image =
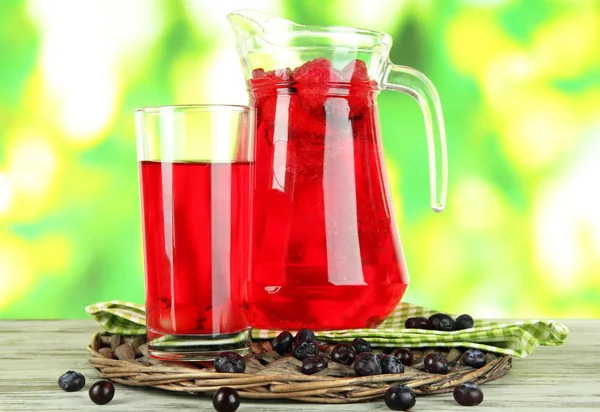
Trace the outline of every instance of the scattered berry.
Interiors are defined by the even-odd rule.
[[[115,392],[114,385],[110,382],[105,380],[95,382],[90,388],[89,391],[89,397],[95,404],[102,405],[109,403],[113,399]]]
[[[292,334],[288,331],[283,331],[270,343],[274,351],[278,353],[279,355],[283,356],[288,353],[292,351],[293,338]]]
[[[362,352],[357,355],[354,364],[354,369],[357,376],[361,376],[378,375],[382,373],[382,369],[379,360],[376,355],[371,352]]]
[[[404,366],[411,366],[413,362],[414,357],[412,351],[411,353],[410,349],[404,348],[399,348],[394,354],[394,356],[398,358]]]
[[[233,412],[237,410],[240,404],[240,397],[238,393],[235,389],[228,387],[222,387],[217,390],[213,396],[213,406],[216,411],[221,412]]]
[[[309,356],[304,359],[300,370],[303,374],[310,375],[314,374],[321,371],[327,367],[328,363],[325,357],[321,355],[316,355],[312,356]]]
[[[424,360],[424,367],[427,372],[438,374],[444,374],[448,372],[448,365],[447,361],[444,356],[438,353],[429,353]]]
[[[453,331],[455,326],[454,319],[450,316],[446,314],[442,313],[438,313],[429,317],[427,322],[428,328],[432,330],[447,331]]]
[[[85,385],[86,381],[84,375],[78,372],[70,370],[58,378],[58,383],[59,387],[65,391],[70,392],[78,391],[82,389]]]
[[[310,356],[319,355],[319,350],[317,345],[314,340],[303,340],[296,345],[293,350],[293,354],[294,358],[302,361],[306,358]]]
[[[470,383],[465,383],[455,387],[453,391],[453,396],[456,401],[460,404],[464,406],[474,406],[480,404],[483,400],[484,396],[482,391],[476,384]]]
[[[394,410],[405,411],[410,409],[415,406],[416,400],[416,395],[412,389],[404,385],[398,385],[394,386],[391,386],[386,392],[384,396],[385,403],[390,409]]]
[[[341,343],[334,346],[330,356],[333,361],[345,365],[351,365],[354,361],[357,355],[355,350],[351,343]]]
[[[474,321],[472,317],[470,315],[466,314],[462,314],[456,318],[455,325],[455,330],[460,330],[472,328],[474,325]]]
[[[246,365],[245,361],[243,357],[237,353],[233,352],[222,352],[215,358],[214,363],[214,367],[217,372],[234,373],[242,373],[246,370]]]
[[[425,317],[409,317],[405,322],[405,328],[410,329],[428,329],[427,318]]]
[[[361,338],[355,338],[352,342],[352,346],[353,346],[357,354],[359,354],[365,352],[371,352],[372,350],[370,343],[369,343],[365,340]]]
[[[463,361],[465,365],[470,366],[476,368],[481,368],[487,363],[486,356],[481,350],[477,349],[468,349],[463,355]]]
[[[315,334],[312,330],[308,329],[302,329],[296,333],[296,335],[294,339],[294,344],[297,345],[302,341],[306,340],[310,340],[316,342],[316,338]]]
[[[404,373],[404,366],[399,359],[394,356],[390,355],[385,355],[378,359],[381,365],[382,373],[385,374],[397,374]]]

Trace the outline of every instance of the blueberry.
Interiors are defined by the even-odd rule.
[[[96,382],[90,387],[89,392],[89,396],[91,400],[95,403],[99,405],[103,405],[109,403],[113,399],[115,392],[114,385],[110,382],[105,380],[101,380]]]
[[[242,373],[245,371],[246,365],[245,361],[243,357],[237,353],[233,352],[223,352],[218,354],[214,361],[214,367],[217,372],[234,373]]]
[[[412,351],[411,353],[410,349],[404,348],[399,348],[394,354],[394,356],[398,358],[404,366],[411,366],[413,362],[414,357]]]
[[[390,409],[394,410],[405,411],[410,409],[415,406],[416,400],[416,395],[412,389],[404,385],[397,385],[389,388],[384,395],[384,399],[385,403]]]
[[[361,338],[355,338],[352,342],[352,346],[353,346],[357,354],[359,354],[363,352],[371,352],[372,350],[370,343],[369,343],[365,340]]]
[[[474,325],[474,321],[472,317],[470,315],[466,314],[462,314],[456,318],[455,325],[455,330],[460,330],[472,328]]]
[[[306,358],[310,356],[319,355],[319,350],[317,345],[314,340],[303,340],[298,343],[294,348],[292,354],[293,352],[293,357],[297,359],[302,361]]]
[[[404,373],[404,366],[399,359],[394,356],[390,355],[385,355],[379,359],[381,365],[382,373],[385,374],[397,374]]]
[[[429,353],[424,360],[424,367],[427,372],[438,374],[444,374],[448,372],[448,365],[447,361],[444,356],[438,353]]]
[[[483,393],[477,385],[472,383],[465,383],[455,387],[453,391],[453,396],[456,401],[461,405],[466,406],[474,406],[480,404],[483,400]]]
[[[476,368],[481,368],[487,363],[486,356],[481,350],[477,349],[468,349],[463,355],[463,361],[465,365],[470,366]]]
[[[354,364],[354,369],[357,376],[361,376],[378,375],[382,373],[382,369],[379,360],[376,355],[370,352],[362,352],[357,355]]]
[[[288,353],[292,350],[293,336],[289,331],[283,331],[270,343],[274,351],[278,353],[279,355],[283,356]]]
[[[301,329],[301,330],[297,332],[295,337],[294,340],[294,344],[297,345],[302,341],[307,340],[311,340],[316,342],[316,338],[315,334],[312,330],[308,329]]]
[[[428,329],[427,321],[427,317],[409,317],[405,322],[405,328],[410,329]]]
[[[233,412],[237,410],[240,404],[240,397],[238,393],[235,389],[228,387],[222,387],[217,390],[213,396],[213,406],[216,411],[221,412]]]
[[[303,374],[310,375],[314,374],[321,371],[327,367],[328,363],[325,357],[321,355],[316,355],[312,356],[309,356],[304,359],[300,370]]]
[[[351,365],[354,361],[357,355],[355,350],[351,343],[341,343],[334,346],[330,356],[333,361],[345,365]]]
[[[455,326],[454,319],[450,316],[446,314],[442,313],[438,313],[429,317],[428,322],[428,328],[432,330],[447,331],[453,331]]]
[[[86,381],[84,375],[78,372],[70,370],[64,374],[58,379],[58,383],[59,387],[65,391],[70,392],[78,391],[82,389],[85,385]]]

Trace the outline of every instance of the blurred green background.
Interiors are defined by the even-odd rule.
[[[405,300],[446,311],[496,317],[600,317],[600,81],[600,1],[414,1],[404,0],[258,1],[52,0],[24,1],[2,0],[0,18],[0,318],[30,318],[85,317],[84,306],[97,301],[115,299],[143,302],[144,291],[133,109],[140,106],[182,103],[247,103],[245,85],[226,14],[238,8],[258,8],[306,24],[350,25],[388,32],[393,36],[392,62],[417,68],[429,76],[439,91],[445,116],[449,155],[449,203],[442,215],[430,212],[426,139],[420,109],[410,97],[390,92],[381,92],[379,100],[387,162],[411,282]]]

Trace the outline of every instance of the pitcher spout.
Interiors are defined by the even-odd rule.
[[[248,38],[273,33],[283,33],[291,31],[300,26],[292,21],[279,17],[272,14],[256,10],[245,9],[234,11],[226,17],[235,34],[238,43]]]

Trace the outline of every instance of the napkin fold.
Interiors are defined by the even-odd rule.
[[[486,320],[475,320],[473,328],[450,332],[414,329],[405,329],[404,324],[407,318],[415,316],[429,316],[439,311],[408,303],[401,302],[378,328],[340,330],[315,332],[316,336],[322,341],[348,342],[358,337],[366,339],[375,347],[467,347],[480,349],[484,351],[510,355],[521,358],[528,356],[539,346],[558,346],[564,343],[568,335],[568,328],[561,323],[551,320],[538,320],[516,321],[505,323]],[[146,335],[146,314],[144,305],[114,300],[90,305],[85,308],[88,314],[108,332],[126,335]],[[252,329],[253,339],[274,339],[280,331],[274,330]]]

